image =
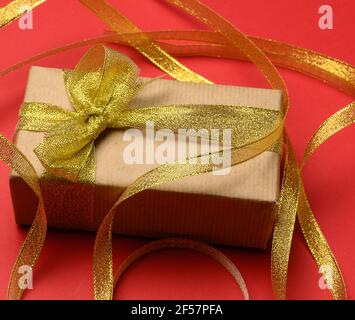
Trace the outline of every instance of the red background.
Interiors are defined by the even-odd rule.
[[[231,21],[245,33],[279,40],[319,51],[354,64],[354,23],[355,2],[351,0],[275,0],[271,1],[257,0],[203,0],[210,6]],[[355,220],[354,126],[343,131],[323,146],[310,161],[304,172],[305,185],[312,207],[321,226],[342,269],[347,286],[349,298],[355,299],[355,260],[353,252]],[[147,257],[134,265],[123,278],[115,295],[122,299],[241,299],[241,293],[226,271],[217,264],[205,257],[188,251],[168,250]],[[34,30],[20,30],[16,22],[0,30],[1,55],[0,64],[1,69],[36,53],[74,41],[101,34],[105,27],[103,23],[77,1],[50,0],[34,11]],[[92,274],[92,256],[95,234],[49,231],[37,268],[34,272],[34,289],[26,293],[25,299],[93,299]],[[351,97],[321,83],[290,71],[281,70],[290,91],[291,105],[287,126],[298,156],[300,158],[307,142],[313,132],[324,120],[338,109],[351,101]],[[158,0],[119,0],[111,2],[140,27],[144,30],[204,28],[198,22]],[[14,220],[8,183],[8,167],[0,165],[0,194],[1,212],[0,235],[0,298],[4,300],[11,267],[28,230],[17,227]],[[291,254],[288,284],[288,299],[331,299],[329,292],[319,289],[318,282],[320,275],[305,245],[300,232],[297,227]],[[270,252],[235,248],[220,248],[237,265],[245,279],[252,299],[271,299]],[[247,86],[266,87],[265,81],[252,64],[205,58],[183,58],[183,62],[206,77],[218,83]],[[0,130],[6,137],[12,137],[24,91],[28,71],[28,67],[0,79]],[[52,67],[73,67],[87,48],[69,51],[37,62],[38,65]],[[116,265],[130,253],[147,241],[114,236],[114,257]],[[318,26],[318,8],[324,4],[332,5],[334,14],[334,30],[321,30]],[[130,55],[142,69],[142,75],[149,76],[161,75],[160,71],[148,63],[133,50],[121,47],[120,50]],[[1,6],[10,2],[0,0]]]

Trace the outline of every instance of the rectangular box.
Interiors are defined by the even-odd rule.
[[[172,236],[182,236],[216,244],[261,248],[265,248],[271,235],[275,217],[275,208],[279,195],[280,160],[278,152],[266,151],[258,156],[237,166],[232,167],[229,175],[214,175],[207,173],[164,184],[153,189],[142,192],[125,201],[118,209],[120,213],[115,221],[114,232],[119,234],[157,238]],[[96,144],[97,167],[96,172],[96,186],[41,178],[41,183],[45,200],[49,226],[55,228],[81,230],[96,230],[102,219],[114,202],[126,187],[143,174],[157,165],[128,165],[123,160],[123,150],[129,142],[123,142],[123,130],[106,130],[100,137]],[[199,84],[160,79],[154,81],[142,90],[131,104],[138,107],[167,104],[212,104],[241,105],[268,109],[279,110],[281,105],[281,92],[277,90],[261,89],[219,85]],[[25,102],[45,102],[73,110],[67,95],[62,75],[62,70],[38,67],[31,67],[25,98]],[[16,221],[19,225],[30,225],[34,217],[37,203],[37,199],[25,182],[13,171],[10,177],[10,184]],[[33,164],[38,174],[43,177],[44,169],[32,150],[45,138],[43,133],[25,131],[19,130],[15,138],[15,144]]]

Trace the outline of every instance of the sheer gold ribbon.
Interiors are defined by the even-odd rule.
[[[113,297],[112,259],[112,227],[117,207],[124,201],[137,193],[163,183],[176,180],[188,176],[207,172],[211,170],[211,166],[205,165],[196,166],[188,164],[169,164],[158,168],[149,172],[138,179],[125,190],[104,219],[98,231],[94,251],[94,290],[95,298],[100,299],[110,299]],[[232,166],[252,158],[269,148],[279,139],[282,133],[284,118],[287,111],[288,101],[287,90],[282,79],[274,66],[268,59],[263,52],[258,49],[248,38],[229,24],[224,28],[227,33],[231,35],[230,41],[231,45],[235,46],[241,43],[240,49],[247,54],[269,81],[273,88],[283,90],[283,117],[278,126],[269,132],[264,136],[232,150]],[[116,26],[112,21],[114,9],[103,1],[80,0],[102,18],[114,31],[118,31]],[[150,60],[160,67],[170,63],[171,59],[166,54]],[[169,74],[178,79],[180,76],[180,70],[172,69]],[[145,56],[150,47],[147,43],[143,48],[138,48]],[[129,31],[129,26],[126,22],[125,26]],[[104,264],[108,268],[102,268]],[[211,25],[215,22],[211,20]]]
[[[72,112],[44,103],[26,103],[22,106],[18,129],[36,131],[44,131],[49,133],[42,143],[35,148],[35,152],[44,166],[50,173],[75,181],[94,183],[95,172],[94,149],[94,141],[105,128],[144,127],[147,120],[154,121],[156,128],[169,128],[175,131],[183,127],[196,129],[231,128],[233,149],[232,160],[233,164],[242,162],[259,153],[261,148],[248,149],[244,146],[256,140],[253,145],[258,147],[258,140],[279,124],[279,113],[271,110],[236,106],[206,105],[155,106],[143,108],[127,108],[128,104],[142,86],[137,77],[137,68],[128,58],[101,46],[96,46],[88,52],[73,71],[65,73],[67,92],[76,110]],[[133,195],[155,185],[189,176],[211,171],[214,167],[212,160],[214,153],[200,157],[201,163],[197,164],[187,163],[174,163],[152,170],[129,187],[110,212],[110,229],[116,206]],[[114,293],[105,289],[110,282],[100,279],[98,287],[103,286],[104,291],[95,293],[100,297],[105,298]],[[274,144],[280,136],[276,131],[271,137]],[[103,272],[95,272],[96,277],[107,276]],[[96,247],[96,251],[106,247],[101,243]],[[99,257],[98,262],[100,269],[103,257]],[[103,236],[110,235],[112,230],[107,233],[104,229]],[[208,157],[207,161],[201,160]]]
[[[230,128],[232,132],[230,143],[234,147],[238,147],[264,136],[267,132],[276,127],[279,121],[279,111],[242,106],[220,105],[162,105],[137,108],[130,104],[132,100],[144,85],[138,78],[138,68],[129,58],[101,45],[96,45],[85,54],[73,71],[65,71],[64,76],[67,92],[75,111],[66,111],[59,106],[55,106],[45,103],[29,102],[22,104],[18,126],[19,130],[40,131],[47,133],[45,140],[34,149],[35,153],[47,171],[55,176],[70,180],[91,183],[95,183],[95,161],[94,142],[106,128],[114,128],[119,129],[131,127],[144,128],[147,121],[153,121],[157,129],[168,128],[176,132],[182,127],[197,130],[204,128],[208,130],[215,128]]]
[[[307,75],[317,79],[349,95],[354,96],[355,92],[354,86],[355,72],[353,67],[345,62],[322,54],[308,49],[301,48],[285,43],[273,40],[249,36],[249,37],[267,56],[275,65]],[[219,32],[196,30],[169,30],[165,31],[144,32],[163,49],[172,55],[184,57],[193,56],[205,56],[232,59],[249,60],[239,49],[227,45]],[[52,49],[23,60],[5,69],[0,71],[0,76],[3,76],[25,65],[39,60],[43,58],[63,51],[104,42],[128,45],[133,41],[137,41],[141,39],[141,33],[123,33],[118,35],[114,32],[106,32],[106,34],[72,43],[65,46]],[[190,45],[183,44],[183,45],[167,43],[163,40],[185,40],[195,43]]]
[[[128,256],[120,265],[120,266],[115,274],[114,281],[114,288],[116,288],[118,282],[129,267],[138,260],[147,255],[161,250],[173,248],[186,249],[192,250],[209,257],[217,262],[221,265],[228,271],[240,288],[244,299],[249,301],[249,293],[246,286],[245,281],[233,262],[220,251],[212,247],[201,242],[189,239],[173,238],[168,238],[151,242],[141,247]]]
[[[8,299],[20,299],[24,290],[18,285],[19,276],[18,271],[20,266],[26,265],[29,266],[34,267],[38,258],[45,239],[47,227],[47,223],[43,199],[41,191],[39,179],[35,170],[32,165],[22,153],[9,141],[0,134],[0,159],[7,164],[21,176],[28,185],[35,193],[39,200],[39,202],[35,218],[29,231],[25,241],[22,246],[13,268],[8,287]]]
[[[335,281],[332,290],[333,296],[338,299],[346,298],[345,288],[341,274],[334,258],[318,226],[307,201],[297,165],[289,141],[285,135],[285,139],[287,150],[284,176],[281,193],[286,196],[281,197],[279,213],[275,228],[272,255],[273,284],[277,298],[284,298],[286,285],[286,279],[288,259],[293,228],[294,213],[297,211],[300,224],[309,247],[318,265],[327,264],[331,266],[335,272]],[[313,76],[332,85],[345,92],[354,95],[355,89],[354,76],[355,72],[353,67],[343,62],[308,50],[265,39],[253,38],[253,42],[257,44],[275,64],[285,67]],[[233,27],[212,12],[196,1],[172,1],[177,5],[181,7],[186,11],[217,28],[218,32],[190,31],[150,33],[147,37],[157,39],[176,38],[205,41],[207,44],[187,46],[178,46],[162,43],[161,47],[177,55],[204,55],[246,59],[250,58],[249,49],[254,50],[250,45],[245,48],[236,48],[229,38],[225,40],[226,34],[220,33]],[[304,154],[305,159],[323,142],[332,135],[354,122],[354,103],[352,103],[327,120],[314,135],[309,144],[307,149],[312,151]],[[109,272],[104,271],[104,280],[108,280],[105,286],[106,293],[101,296],[96,295],[101,290],[95,290],[96,297],[103,298],[111,298],[113,289],[112,276],[111,243],[100,243],[100,240],[111,241],[111,235],[104,237],[98,236],[95,247],[95,252],[97,257],[97,249],[102,244],[104,251],[104,258],[97,263],[97,258],[94,263],[94,268],[107,266]],[[99,37],[54,50],[51,53],[95,42],[107,41],[110,35]],[[141,34],[121,34],[115,37],[115,41],[132,44],[132,41],[140,40]],[[2,75],[23,65],[27,61],[3,71]],[[272,69],[267,62],[269,68],[266,72],[271,80],[275,72],[267,73]],[[170,64],[169,57],[160,61]],[[96,274],[95,289],[99,284]],[[261,67],[265,59],[261,55]],[[105,18],[105,14],[101,11],[101,18]],[[232,32],[229,36],[234,37],[236,32]],[[170,74],[175,77],[173,69]],[[101,228],[109,230],[109,228],[101,226]],[[158,58],[156,64],[160,67]],[[291,199],[298,200],[297,202],[290,201]],[[28,60],[34,60],[40,56]],[[282,245],[284,241],[287,245]]]

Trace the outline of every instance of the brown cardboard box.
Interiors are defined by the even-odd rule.
[[[274,208],[279,196],[279,184],[280,166],[279,155],[272,151],[266,151],[253,159],[232,168],[229,175],[215,175],[208,173],[165,184],[139,194],[120,205],[113,232],[128,235],[159,238],[169,236],[180,236],[193,238],[211,243],[262,248],[266,247],[271,234],[275,218]],[[67,229],[96,230],[100,222],[122,191],[138,177],[157,165],[127,165],[122,158],[123,150],[127,143],[122,140],[123,132],[119,130],[108,130],[100,138],[96,145],[97,166],[96,173],[96,185],[76,184],[62,181],[42,179],[42,184],[50,227]],[[141,91],[132,103],[137,107],[158,104],[219,104],[244,105],[279,110],[281,103],[281,92],[274,90],[217,85],[199,84],[160,79],[155,81]],[[65,88],[61,70],[38,67],[31,68],[25,96],[25,102],[48,102],[72,110]],[[29,225],[35,216],[36,197],[25,183],[16,173],[12,172],[10,182],[13,204],[17,223],[21,225]],[[32,163],[39,175],[43,175],[44,169],[32,150],[42,141],[44,134],[36,132],[18,131],[15,138],[16,145]]]

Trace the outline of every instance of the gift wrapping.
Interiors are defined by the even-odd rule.
[[[157,238],[172,236],[182,236],[217,244],[261,248],[266,248],[271,235],[275,218],[275,208],[279,194],[280,162],[279,153],[269,150],[254,158],[231,168],[227,175],[217,175],[207,173],[164,184],[138,194],[124,202],[118,209],[120,213],[115,220],[113,230],[117,234]],[[124,189],[145,172],[155,168],[159,164],[127,164],[123,158],[124,149],[130,142],[123,140],[124,130],[107,129],[96,142],[96,184],[75,183],[45,176],[43,167],[33,150],[43,140],[45,133],[18,130],[15,135],[15,144],[24,155],[30,160],[41,179],[41,184],[48,217],[48,225],[53,228],[80,230],[96,230],[104,216]],[[209,104],[242,105],[267,109],[279,110],[281,105],[281,91],[276,90],[219,85],[202,84],[160,79],[155,79],[141,90],[129,105],[136,108],[153,105],[182,104]],[[67,94],[63,78],[63,70],[39,67],[31,67],[24,100],[28,102],[42,102],[60,106],[68,110],[73,110]],[[10,185],[16,221],[19,225],[28,225],[32,223],[37,207],[37,198],[31,190],[16,172],[11,172]],[[159,142],[152,141],[157,147]],[[141,80],[149,81],[148,77]]]

